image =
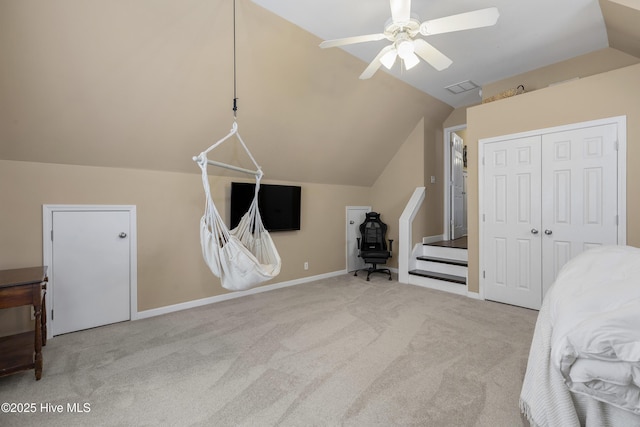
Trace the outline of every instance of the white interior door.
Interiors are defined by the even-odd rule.
[[[605,244],[625,244],[623,209],[625,196],[624,153],[621,158],[620,144],[625,145],[623,121],[600,123],[547,131],[506,140],[489,141],[483,144],[484,153],[481,196],[482,200],[482,281],[486,299],[538,309],[546,292],[555,280],[559,271],[567,261],[589,248]]]
[[[456,239],[464,235],[463,212],[464,207],[463,196],[463,149],[464,143],[462,138],[452,131],[451,136],[451,194],[450,198],[451,202],[451,238]]]
[[[541,281],[541,241],[540,237],[541,219],[540,201],[541,197],[541,176],[540,163],[541,157],[540,136],[529,137],[485,144],[484,161],[484,238],[483,242],[485,286],[485,298],[529,308],[540,308],[542,296]]]
[[[130,211],[54,211],[52,215],[52,290],[52,321],[53,335],[61,334],[127,320],[130,319]]]
[[[366,267],[362,258],[358,257],[357,238],[360,238],[359,226],[365,221],[366,213],[371,211],[371,207],[361,207],[349,206],[347,209],[347,222],[346,226],[347,234],[347,271],[350,272]]]
[[[543,287],[544,293],[552,285],[559,271],[566,262],[585,250],[603,244],[617,244],[617,148],[617,125],[609,124],[543,135],[542,140],[543,232],[542,236],[543,272]]]
[[[462,222],[463,226],[462,227],[462,231],[463,235],[467,235],[468,231],[467,222],[467,184],[468,174],[465,170],[463,173],[463,205]]]

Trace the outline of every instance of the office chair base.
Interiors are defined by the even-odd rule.
[[[370,282],[370,275],[373,273],[382,273],[390,275],[388,280],[392,280],[392,276],[390,270],[386,268],[375,268],[377,267],[374,263],[373,267],[361,269],[354,272],[354,276],[358,276],[358,272],[361,271],[366,271],[367,275],[366,280]]]

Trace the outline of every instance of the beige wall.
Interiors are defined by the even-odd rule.
[[[416,187],[423,186],[425,164],[423,160],[425,149],[424,119],[419,121],[408,138],[395,155],[378,178],[372,187],[371,207],[375,211],[381,213],[381,219],[388,225],[387,238],[394,240],[393,257],[387,264],[392,267],[398,267],[398,230],[399,218]],[[416,223],[415,227],[421,232],[424,230],[424,223]]]
[[[483,86],[482,91],[483,100],[489,98],[504,91],[521,85],[525,87],[526,93],[544,88],[557,83],[578,78],[582,78],[639,63],[640,59],[612,48],[606,48],[554,64]]]
[[[420,218],[422,218],[424,230],[422,237],[438,235],[442,235],[443,225],[444,203],[443,183],[444,171],[444,165],[443,160],[444,156],[443,143],[444,139],[441,123],[431,128],[425,127],[425,138],[424,161],[425,166],[423,184],[426,189],[425,199],[422,208],[425,212],[424,216],[417,215],[412,227],[419,227],[420,222]],[[431,176],[436,178],[435,182],[431,183]]]
[[[388,238],[394,239],[394,257],[388,264],[393,267],[398,267],[398,237],[399,219],[406,205],[416,188],[425,186],[426,190],[425,199],[412,225],[411,247],[421,242],[423,237],[442,234],[443,201],[442,182],[440,178],[442,174],[442,155],[443,135],[440,123],[436,123],[423,119],[415,127],[412,132],[371,188],[372,194],[372,207],[374,211],[381,212],[383,221],[388,225]],[[430,176],[437,176],[436,184],[430,182]]]
[[[17,268],[42,264],[42,204],[104,204],[135,205],[137,209],[138,247],[138,312],[227,293],[208,270],[201,257],[198,226],[204,201],[200,175],[183,173],[0,160],[0,198],[3,202],[0,212],[0,268]],[[426,144],[432,149],[438,140],[437,127],[432,123],[427,127],[423,118],[417,125],[372,187],[336,185],[265,180],[265,183],[302,185],[301,231],[279,232],[272,234],[283,261],[281,273],[271,284],[345,269],[345,206],[350,205],[369,205],[383,213],[383,219],[389,226],[389,238],[394,238],[397,250],[398,219],[415,188],[424,185]],[[213,175],[210,179],[214,200],[221,213],[228,219],[229,185],[231,181],[245,181],[246,177],[236,177]],[[30,327],[28,310],[0,310],[0,336]],[[414,224],[414,243],[434,227],[429,219],[438,208],[436,197],[428,193],[428,202],[422,208],[420,217],[426,220]],[[397,267],[396,249],[390,266]],[[309,271],[303,269],[304,261],[309,263]]]
[[[468,196],[469,202],[468,220],[469,228],[469,290],[478,291],[479,280],[478,237],[478,139],[486,138],[616,116],[627,115],[627,244],[640,246],[640,222],[636,220],[640,215],[640,194],[634,184],[640,181],[640,169],[634,166],[640,162],[640,103],[637,96],[640,91],[640,64],[610,71],[510,98],[485,104],[468,109],[468,116],[469,178]]]
[[[599,2],[607,29],[607,34],[610,46],[640,58],[640,28],[637,23],[640,22],[640,2],[637,0],[600,0]]]
[[[456,126],[465,125],[467,124],[467,109],[470,107],[461,107],[452,111],[443,124],[443,128],[447,128]]]
[[[8,161],[0,161],[0,198],[2,205],[0,212],[0,268],[21,268],[42,263],[42,204],[113,204],[137,206],[138,249],[138,310],[142,311],[226,293],[202,261],[199,237],[199,220],[202,215],[204,199],[200,175],[168,172]],[[345,269],[345,205],[369,205],[371,198],[371,189],[367,187],[302,183],[295,183],[302,186],[302,214],[300,231],[272,233],[283,262],[281,273],[273,282],[281,282]],[[215,202],[223,215],[228,216],[229,186],[232,177],[214,176],[210,178]],[[0,310],[0,325],[14,324],[17,319],[24,319],[24,312]],[[309,261],[309,270],[305,271],[302,264]],[[287,183],[266,180],[265,183]]]
[[[185,1],[35,0],[1,0],[0,5],[0,47],[2,66],[0,77],[0,159],[192,173],[194,166],[191,158],[226,134],[233,121],[232,100],[234,96],[232,0]],[[380,70],[368,80],[357,79],[368,64],[341,49],[319,49],[320,39],[248,0],[238,0],[237,5],[237,74],[238,118],[241,133],[269,179],[347,185],[371,186],[423,116],[441,123],[453,108]],[[235,158],[232,146],[226,144],[215,151],[216,160],[248,166],[245,156]]]

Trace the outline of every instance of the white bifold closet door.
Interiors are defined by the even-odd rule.
[[[618,236],[617,187],[617,124],[609,124],[560,132],[494,142],[485,144],[484,188],[483,243],[484,258],[483,267],[485,298],[539,310],[545,292],[550,287],[562,266],[573,257],[591,247],[604,244],[616,244]]]

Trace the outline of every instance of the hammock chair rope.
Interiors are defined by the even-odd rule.
[[[205,194],[205,212],[200,221],[201,244],[203,257],[213,274],[221,279],[222,286],[226,289],[236,291],[249,289],[273,278],[279,274],[281,266],[281,258],[269,233],[264,226],[259,212],[258,197],[263,172],[239,134],[236,118],[237,105],[236,88],[235,39],[235,0],[234,1],[234,97],[233,101],[234,121],[229,133],[193,159],[201,168],[203,186]],[[211,165],[249,174],[255,176],[255,188],[254,197],[248,211],[244,214],[236,228],[229,230],[222,219],[213,201],[207,170],[208,165]],[[239,142],[255,166],[256,171],[208,159],[207,154],[234,136]]]

